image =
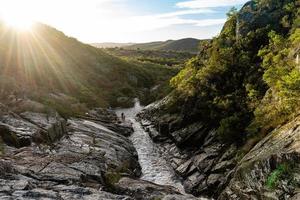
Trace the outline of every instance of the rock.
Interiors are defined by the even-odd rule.
[[[106,174],[111,173],[115,173],[122,177],[125,176],[138,177],[142,173],[138,162],[137,155],[132,143],[124,136],[111,130],[99,123],[83,119],[70,119],[67,123],[62,119],[58,117],[50,117],[44,114],[27,112],[20,115],[23,117],[4,111],[0,122],[11,131],[25,131],[21,128],[26,125],[33,128],[28,130],[29,133],[41,130],[43,134],[42,139],[45,135],[49,136],[48,142],[41,144],[35,144],[35,134],[28,134],[31,144],[30,146],[19,148],[9,147],[5,146],[5,152],[0,161],[0,199],[22,199],[26,200],[35,199],[104,199],[133,200],[129,196],[110,193],[102,190],[111,191],[111,186],[107,183]],[[66,128],[65,124],[69,124]]]
[[[105,122],[114,123],[118,121],[118,118],[116,114],[112,110],[100,108],[95,108],[95,109],[88,111],[85,116],[88,117],[92,119],[96,119],[100,121]]]
[[[300,117],[297,118],[285,125],[275,130],[258,143],[242,160],[239,164],[228,186],[222,193],[219,199],[242,199],[240,198],[249,199],[280,199],[288,199],[295,195],[296,190],[295,186],[300,184],[297,174],[299,174],[300,160],[299,146],[300,142],[299,140],[300,136]],[[274,174],[283,173],[283,176],[276,175],[278,180],[275,184],[274,189],[270,190],[267,184],[269,177]],[[289,170],[289,174],[288,172],[284,170]]]
[[[97,108],[90,111],[84,116],[82,118],[95,122],[104,126],[113,131],[128,137],[132,134],[133,130],[132,126],[124,123],[120,125],[119,122],[118,116],[116,114],[113,110],[100,108]]]
[[[210,174],[207,179],[206,184],[210,187],[212,187],[219,184],[224,178],[223,174]]]
[[[0,122],[0,135],[3,141],[8,145],[13,146],[18,148],[26,146],[31,146],[32,142],[39,143],[51,143],[57,140],[63,136],[66,132],[66,121],[62,118],[56,113],[55,116],[50,115],[42,113],[38,113],[26,112],[18,115],[10,111],[9,109],[2,105],[0,108],[1,109]]]
[[[29,122],[22,119],[22,118],[15,114],[8,112],[1,116],[0,117],[0,135],[2,138],[3,142],[11,146],[18,147],[30,146],[33,141],[37,142],[41,142],[45,141],[43,136],[47,135],[46,131]]]
[[[40,113],[25,112],[20,114],[21,117],[34,124],[47,132],[47,141],[51,143],[54,142],[59,139],[64,135],[66,134],[66,120],[62,118],[56,113],[53,115],[51,115]]]
[[[186,191],[186,192],[191,193],[196,190],[199,185],[204,182],[205,182],[205,175],[204,175],[197,171],[198,172],[196,172],[188,177],[184,181],[184,187]]]
[[[299,200],[300,198],[300,192],[292,196],[290,200]]]
[[[189,126],[176,131],[170,133],[170,134],[173,138],[178,146],[182,145],[185,143],[189,143],[189,145],[192,145],[196,143],[201,144],[201,139],[203,139],[206,135],[204,134],[208,133],[205,131],[205,126],[202,125],[204,124],[199,123],[195,123],[190,125]]]
[[[235,167],[236,163],[236,162],[229,160],[231,161],[226,161],[218,162],[214,168],[213,166],[212,172],[225,172],[225,171],[234,167]]]
[[[191,195],[167,195],[161,200],[208,200],[205,198],[198,198]]]
[[[170,186],[162,186],[146,181],[128,178],[126,177],[120,180],[116,185],[116,187],[124,193],[133,197],[138,200],[149,200],[161,198],[169,194],[179,194],[179,192],[174,188]]]
[[[188,175],[196,170],[196,166],[193,164],[193,160],[192,158],[190,159],[184,163],[182,164],[177,168],[176,167],[176,171],[179,175],[180,173],[180,176],[184,177]]]
[[[168,160],[178,175],[182,178],[185,190],[194,195],[206,195],[212,197],[217,198],[224,188],[225,186],[232,176],[233,170],[237,162],[235,159],[236,151],[236,146],[226,146],[218,141],[215,129],[210,129],[201,122],[197,122],[186,125],[182,124],[183,116],[171,115],[163,113],[163,106],[167,100],[165,98],[164,100],[149,106],[139,115],[139,120],[147,120],[152,122],[152,125],[156,124],[160,124],[160,129],[162,129],[162,124],[165,123],[163,129],[166,131],[161,131],[157,133],[152,129],[150,129],[151,125],[147,124],[148,131],[151,137],[157,144],[163,154]],[[163,136],[165,138],[160,140]]]
[[[160,122],[158,126],[158,130],[160,134],[165,136],[169,134],[169,124],[164,122]]]

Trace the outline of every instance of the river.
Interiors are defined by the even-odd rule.
[[[134,107],[126,109],[117,109],[116,112],[119,117],[121,117],[121,114],[124,113],[126,122],[131,122],[134,130],[133,134],[129,138],[132,142],[137,151],[139,159],[140,164],[142,169],[142,175],[141,179],[155,183],[161,185],[166,185],[176,187],[181,194],[185,194],[183,185],[180,180],[176,175],[172,167],[168,163],[166,159],[162,156],[158,149],[157,144],[153,143],[153,142],[148,133],[144,131],[144,130],[139,122],[135,120],[136,114],[140,112],[143,108],[138,100],[136,100]],[[204,199],[203,197],[198,199]]]

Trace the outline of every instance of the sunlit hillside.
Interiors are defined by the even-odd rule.
[[[77,104],[83,103],[87,106],[107,106],[130,105],[131,100],[135,97],[139,97],[143,99],[147,92],[153,87],[160,84],[166,84],[168,79],[175,73],[165,68],[160,69],[160,66],[149,66],[145,67],[137,64],[130,63],[107,54],[101,50],[82,43],[73,38],[65,36],[62,32],[48,26],[41,24],[35,24],[31,30],[23,31],[10,28],[2,24],[0,29],[1,35],[0,43],[1,45],[0,55],[1,83],[1,97],[5,98],[11,94],[25,96],[43,103],[59,105],[48,96],[52,94],[58,95],[62,93]],[[160,76],[156,75],[155,71],[159,72]],[[73,111],[77,109],[70,109]]]

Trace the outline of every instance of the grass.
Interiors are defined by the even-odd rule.
[[[283,179],[287,178],[291,178],[292,165],[288,163],[284,163],[279,165],[278,165],[276,169],[271,172],[267,179],[266,184],[266,185],[268,188],[273,190],[274,189],[278,186],[278,182]]]

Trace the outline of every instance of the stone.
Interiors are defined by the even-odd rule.
[[[200,139],[204,138],[204,136],[206,132],[202,130],[206,129],[205,128],[202,123],[196,123],[189,125],[189,126],[176,131],[170,133],[170,134],[174,139],[177,145],[179,145],[179,146],[186,142],[188,142],[191,144],[193,144],[200,141]]]
[[[193,159],[192,158],[190,159],[189,160],[182,164],[177,168],[176,169],[175,171],[179,174],[184,177],[193,172],[195,172],[193,171],[197,168],[196,167],[193,163]]]
[[[221,200],[230,199],[238,199],[246,197],[249,199],[257,199],[261,198],[261,193],[267,199],[278,199],[279,196],[282,199],[290,199],[295,193],[295,188],[289,179],[292,178],[297,181],[297,174],[299,174],[300,160],[299,146],[300,130],[300,117],[298,117],[285,125],[273,131],[263,139],[248,153],[244,157],[240,162],[229,184],[222,193],[219,199]],[[290,169],[292,177],[282,177],[278,182],[275,190],[269,191],[266,185],[266,182],[271,173],[282,165],[287,165],[292,169]],[[247,192],[251,190],[251,193]]]
[[[170,194],[180,194],[179,191],[171,186],[163,186],[159,185],[146,181],[136,179],[132,179],[127,177],[123,177],[116,185],[116,187],[120,190],[126,194],[131,196],[137,199],[149,200],[157,198],[162,198],[167,195]]]
[[[113,131],[99,122],[90,121],[85,119],[71,119],[67,122],[58,116],[54,117],[39,113],[34,113],[26,112],[19,115],[5,111],[0,116],[0,120],[3,126],[16,135],[20,132],[25,132],[24,127],[29,126],[26,130],[29,134],[30,142],[29,146],[20,148],[19,143],[15,143],[12,147],[4,146],[5,150],[0,161],[0,199],[20,199],[24,200],[39,199],[70,199],[75,200],[84,199],[91,200],[95,199],[120,200],[134,200],[126,195],[115,194],[107,183],[105,175],[112,172],[124,176],[139,177],[141,173],[136,151],[131,142],[126,137],[119,133]],[[41,138],[45,139],[44,135],[49,136],[47,142],[41,143],[36,143],[35,136],[35,132],[42,131]],[[20,141],[18,137],[16,141]],[[103,189],[111,191],[104,191]]]
[[[66,120],[61,117],[57,113],[50,115],[42,113],[25,112],[20,114],[21,117],[34,124],[40,128],[44,130],[46,129],[48,142],[54,142],[59,139],[64,135],[66,134]]]

